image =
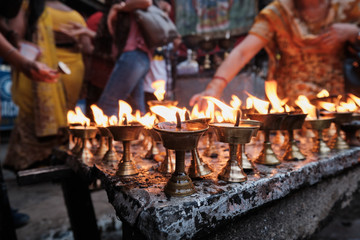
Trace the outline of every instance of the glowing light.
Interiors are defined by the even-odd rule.
[[[310,102],[306,96],[302,95],[299,95],[295,102],[296,106],[297,105],[302,109],[303,113],[308,114],[307,117],[307,119],[316,119],[316,107],[310,103]]]
[[[154,82],[151,85],[152,88],[155,89],[154,94],[156,97],[158,101],[162,101],[164,98],[165,92],[166,94],[165,87],[165,80],[158,80]]]
[[[93,105],[90,106],[92,110],[94,118],[95,121],[97,126],[106,127],[108,124],[108,118],[99,107],[93,104]]]
[[[326,90],[324,89],[320,91],[316,96],[317,98],[321,98],[328,97],[330,96],[329,92]]]

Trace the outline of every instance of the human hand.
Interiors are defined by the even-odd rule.
[[[61,25],[59,29],[59,31],[71,37],[76,38],[83,35],[88,36],[92,38],[94,38],[96,34],[97,33],[79,23],[75,22],[69,22],[71,23]]]
[[[354,24],[346,23],[336,23],[332,25],[324,32],[324,33],[319,36],[321,39],[321,45],[328,48],[332,48],[338,45],[347,41],[351,41],[355,40],[357,35],[359,31],[358,27]]]
[[[208,96],[213,97],[219,99],[221,96],[221,91],[212,88],[208,88],[204,91],[194,95],[189,102],[190,106],[193,106],[198,103],[199,111],[205,111],[207,107],[207,100],[206,100],[202,97]]]
[[[117,13],[123,9],[125,7],[126,3],[125,2],[121,2],[113,5],[112,6],[109,12],[107,19],[107,23],[108,29],[111,35],[113,36],[114,34],[114,25],[116,21],[117,17]]]
[[[53,83],[57,82],[59,76],[59,72],[56,70],[52,69],[45,64],[40,62],[34,61],[28,61],[24,66],[22,70],[22,72],[33,80],[36,81],[42,82]]]

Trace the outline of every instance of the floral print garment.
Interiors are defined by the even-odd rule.
[[[331,50],[325,48],[316,42],[316,38],[330,26],[334,23],[357,23],[360,19],[360,0],[330,0],[330,8],[325,19],[316,25],[307,24],[301,20],[297,11],[293,5],[293,0],[276,0],[261,11],[255,20],[256,21],[249,32],[267,41],[266,49],[269,56],[269,69],[268,80],[276,79],[278,83],[278,95],[282,98],[288,97],[291,104],[301,94],[311,98],[324,89],[328,90],[332,94],[338,95],[344,93],[344,82],[342,65],[344,58],[344,44],[335,47]]]

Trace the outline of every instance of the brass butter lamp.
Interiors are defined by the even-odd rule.
[[[301,129],[306,118],[307,114],[293,113],[289,113],[284,119],[281,125],[281,130],[286,130],[288,133],[288,140],[284,145],[285,152],[282,158],[286,161],[292,161],[303,160],[306,158],[305,156],[300,150],[295,139],[294,138],[294,130]]]
[[[122,158],[119,163],[116,173],[117,176],[129,176],[138,174],[138,172],[131,156],[131,152],[130,147],[131,145],[131,141],[137,140],[139,136],[141,131],[143,130],[143,126],[139,124],[128,124],[124,125],[109,126],[107,127],[110,131],[115,141],[122,141],[123,145],[123,154]]]
[[[107,127],[98,127],[99,129],[100,134],[106,138],[108,142],[106,149],[106,151],[103,155],[102,159],[102,163],[105,165],[112,167],[119,162],[119,158],[114,148],[113,143],[113,136],[110,131]]]
[[[312,152],[320,154],[324,154],[330,152],[331,150],[324,141],[323,139],[323,135],[322,133],[324,129],[328,129],[333,121],[334,121],[334,118],[327,117],[323,117],[321,118],[305,120],[305,125],[308,129],[312,129],[316,131],[316,141],[312,149]]]
[[[346,142],[341,136],[340,134],[341,126],[342,124],[351,122],[353,118],[352,116],[353,112],[323,112],[321,113],[325,116],[334,118],[334,122],[336,127],[336,135],[330,140],[329,144],[330,148],[341,150],[350,148],[349,147],[349,146]]]
[[[229,144],[229,158],[226,165],[219,174],[218,178],[225,181],[235,183],[242,182],[247,180],[247,176],[244,171],[242,167],[242,154],[238,155],[238,149],[239,145],[243,145],[250,142],[252,136],[254,136],[254,132],[259,128],[260,124],[256,126],[256,125],[244,123],[240,123],[238,114],[237,120],[235,124],[229,123],[214,123],[209,125],[214,129],[219,141]]]
[[[74,126],[69,128],[69,130],[74,137],[80,140],[79,143],[80,149],[77,153],[76,151],[76,156],[83,162],[87,164],[91,164],[91,160],[93,157],[93,155],[90,149],[86,146],[87,141],[91,139],[95,138],[96,135],[98,130],[96,127],[90,126]]]
[[[281,163],[279,159],[274,152],[271,145],[270,138],[270,131],[275,130],[280,130],[280,127],[283,120],[286,116],[288,114],[284,113],[277,113],[259,114],[256,113],[252,114],[248,114],[249,119],[260,121],[262,124],[259,130],[263,130],[265,135],[265,139],[264,141],[263,148],[259,155],[256,159],[255,162],[260,164],[269,165],[277,165]]]
[[[155,125],[154,128],[160,134],[163,144],[165,148],[175,150],[176,160],[176,164],[175,171],[172,175],[165,187],[164,191],[166,195],[179,197],[182,196],[187,196],[192,194],[196,191],[191,179],[185,172],[185,152],[192,150],[197,146],[199,139],[204,132],[207,131],[208,127],[207,125],[198,122],[192,123],[187,123],[181,122],[179,114],[177,112],[177,123],[162,122]]]
[[[195,148],[191,150],[192,157],[191,164],[188,171],[191,178],[194,179],[198,178],[211,174],[213,171],[208,165],[200,156],[197,146]],[[211,118],[201,118],[190,120],[190,118],[188,112],[185,113],[187,113],[185,117],[186,121],[184,122],[189,123],[200,123],[208,126],[210,121],[211,121]]]
[[[253,165],[246,153],[246,144],[239,144],[238,148],[238,152],[237,154],[239,159],[242,159],[242,167],[245,172],[249,172],[253,170]],[[241,119],[240,124],[248,124],[257,127],[257,129],[253,131],[253,137],[256,137],[258,130],[261,126],[261,122],[253,120],[242,120]]]

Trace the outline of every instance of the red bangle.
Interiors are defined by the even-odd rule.
[[[214,76],[213,79],[218,79],[223,80],[227,85],[228,83],[228,82],[226,78],[224,77],[218,76]]]

